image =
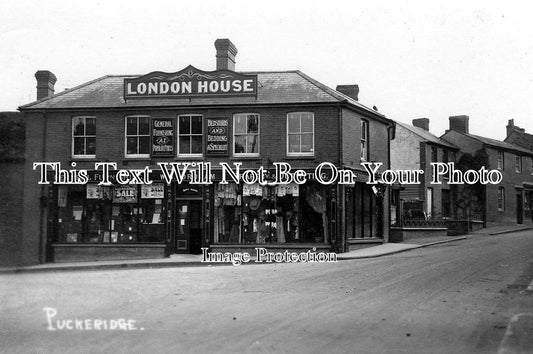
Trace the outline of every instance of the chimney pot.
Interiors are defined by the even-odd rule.
[[[216,70],[228,70],[235,71],[235,57],[238,51],[234,44],[228,39],[218,39],[215,41],[216,55],[217,60],[216,63]]]
[[[469,116],[465,115],[459,115],[457,116],[450,116],[449,119],[449,124],[450,130],[453,130],[461,132],[467,134],[469,134]]]
[[[337,91],[357,101],[358,101],[358,97],[359,89],[358,85],[337,85],[336,90]]]
[[[35,73],[35,77],[37,81],[37,101],[42,99],[54,95],[54,86],[57,80],[56,76],[51,72],[47,70],[40,70]]]
[[[427,131],[429,131],[429,124],[430,120],[427,118],[420,118],[416,119],[413,119],[412,121],[412,125],[423,129]]]

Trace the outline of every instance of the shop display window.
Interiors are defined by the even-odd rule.
[[[95,184],[79,185],[57,186],[57,202],[53,211],[55,215],[53,228],[56,243],[161,243],[165,241],[165,232],[166,204],[164,200],[164,184],[153,184],[147,187],[143,186],[99,186]]]
[[[328,242],[326,227],[328,220],[326,210],[326,187],[312,184],[301,186],[293,184],[274,186],[262,186],[258,184],[249,185],[245,184],[241,185],[230,184],[224,185],[215,186],[215,208],[214,243],[260,244],[301,243],[321,243]]]

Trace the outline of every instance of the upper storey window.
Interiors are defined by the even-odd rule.
[[[91,158],[96,157],[96,128],[95,117],[80,116],[78,117],[73,117],[72,122],[72,157]]]
[[[138,115],[136,116],[130,116],[126,117],[126,128],[125,145],[126,157],[150,157],[150,122],[149,116],[144,116]]]
[[[259,115],[257,114],[242,113],[233,115],[233,127],[234,155],[245,156],[259,156],[259,145],[260,141],[259,130]]]
[[[287,114],[287,156],[314,156],[314,114],[310,112],[296,112]]]

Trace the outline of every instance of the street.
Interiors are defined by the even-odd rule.
[[[533,313],[533,294],[525,290],[533,278],[533,230],[497,236],[471,235],[467,240],[443,244],[378,258],[340,261],[336,263],[261,264],[97,271],[54,272],[0,275],[0,351],[4,353],[121,353],[242,352],[451,353],[497,353],[508,324],[513,316],[520,313]]]

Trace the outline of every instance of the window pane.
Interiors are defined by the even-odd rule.
[[[84,134],[84,123],[83,118],[74,118],[73,122],[74,126],[74,136],[83,136]]]
[[[86,135],[96,135],[95,120],[95,118],[86,118]]]
[[[190,148],[190,139],[192,139],[188,136],[180,136],[179,143],[179,153],[182,154],[187,154],[191,153]]]
[[[235,121],[235,133],[238,134],[246,133],[247,127],[246,129],[247,121],[246,116],[244,115],[236,115],[235,118],[234,123]]]
[[[193,116],[192,119],[192,126],[191,133],[194,134],[202,134],[202,117],[200,116]]]
[[[190,134],[190,117],[188,116],[180,116],[179,119],[179,134]]]
[[[137,154],[137,138],[135,137],[128,137],[127,140],[127,154]]]
[[[194,136],[192,137],[191,138],[191,152],[197,154],[202,153],[202,137],[200,136]]]
[[[88,137],[90,138],[86,138],[86,154],[91,155],[95,155],[96,145],[96,138],[94,137]]]
[[[301,117],[301,131],[304,132],[313,132],[313,118],[312,114],[308,113],[304,113]]]
[[[301,152],[313,152],[313,134],[302,134],[301,137]]]
[[[235,136],[235,153],[245,153],[245,148],[246,144],[245,140],[245,136]]]
[[[84,153],[84,138],[76,138],[75,136],[74,141],[74,155],[83,155]]]
[[[248,128],[247,132],[250,133],[258,133],[259,120],[258,115],[249,115],[248,118]]]
[[[290,133],[296,133],[300,132],[300,124],[299,115],[295,114],[290,114],[288,118],[288,128]]]
[[[300,136],[298,135],[289,135],[289,152],[300,152]]]
[[[150,137],[148,136],[142,136],[140,137],[139,138],[139,154],[149,154],[150,152]]]
[[[149,135],[150,133],[149,118],[147,117],[140,117],[139,120],[139,135]]]
[[[258,153],[258,135],[248,135],[247,140],[247,147],[246,152],[249,153]]]
[[[127,135],[136,135],[137,133],[137,119],[133,117],[128,117],[127,120]]]
[[[366,121],[361,121],[361,139],[366,140],[367,138],[367,125]]]

